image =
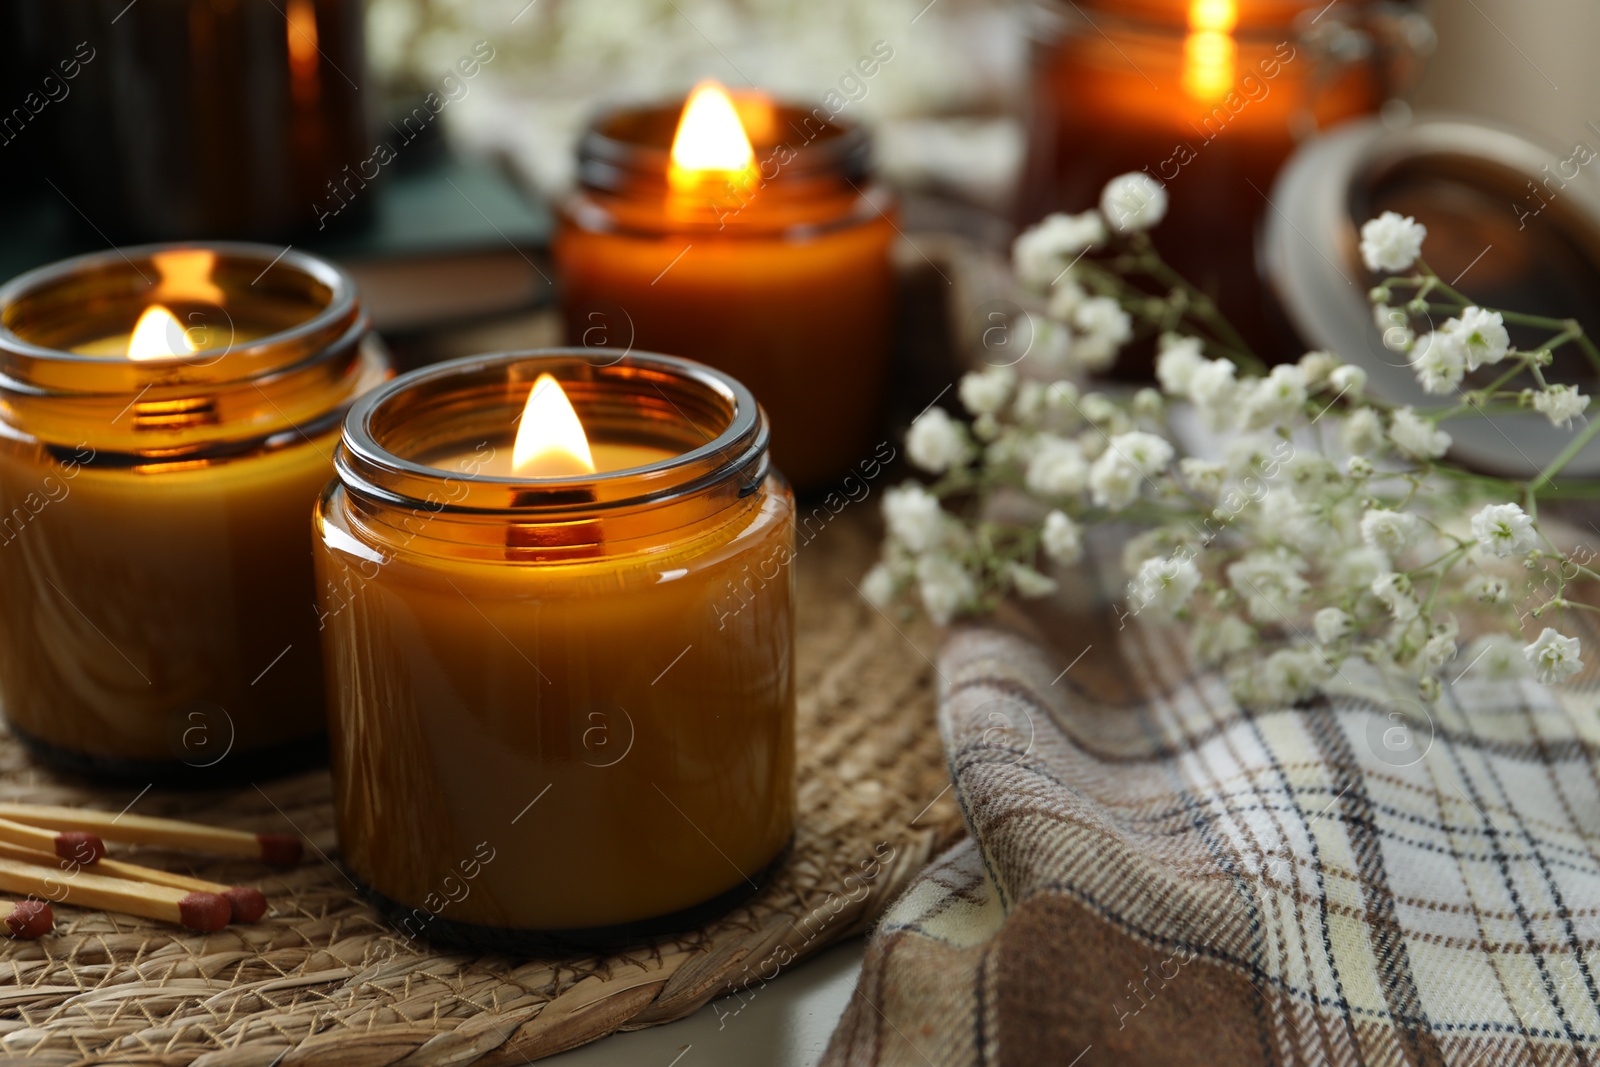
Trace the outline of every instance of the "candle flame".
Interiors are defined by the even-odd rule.
[[[595,467],[586,435],[575,411],[557,380],[549,374],[541,374],[535,382],[524,408],[513,450],[512,471],[518,475],[533,477],[567,477],[595,473]]]
[[[168,309],[158,304],[154,304],[145,309],[138,320],[129,341],[127,355],[129,359],[139,361],[159,359],[188,354],[195,350],[181,324]]]
[[[725,89],[716,81],[706,80],[696,86],[689,96],[681,115],[672,146],[670,176],[673,185],[695,185],[711,172],[739,173],[748,170],[754,163],[754,151],[734,103]]]
[[[319,95],[319,50],[315,8],[311,0],[289,0],[286,11],[286,38],[291,78],[291,91],[295,102],[304,105],[314,103]]]
[[[1184,91],[1194,99],[1207,102],[1222,98],[1231,88],[1234,81],[1237,46],[1231,34],[1237,24],[1237,0],[1191,0],[1188,18],[1190,31],[1185,41],[1182,80]]]

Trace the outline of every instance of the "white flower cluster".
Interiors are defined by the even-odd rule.
[[[1431,393],[1460,390],[1474,372],[1530,375],[1539,388],[1503,394],[1493,385],[1455,408],[1395,407],[1367,394],[1367,374],[1322,351],[1257,372],[1223,355],[1236,352],[1225,334],[1199,328],[1173,311],[1200,303],[1191,290],[1179,300],[1148,293],[1099,260],[1086,274],[1076,257],[1104,245],[1132,261],[1154,253],[1142,231],[1165,211],[1164,192],[1127,175],[1108,186],[1099,212],[1049,218],[1016,242],[1018,276],[1048,297],[1047,316],[1078,344],[1098,334],[1115,354],[1139,320],[1156,342],[1155,388],[1119,394],[1086,390],[1066,376],[1037,377],[1037,364],[974,370],[956,388],[965,419],[936,406],[915,419],[907,438],[910,462],[938,480],[931,488],[910,482],[886,494],[884,558],[865,579],[863,593],[883,609],[912,592],[935,622],[990,610],[1005,596],[1048,597],[1058,586],[1050,571],[1084,563],[1095,526],[1117,524],[1100,548],[1119,542],[1127,587],[1122,612],[1153,624],[1189,624],[1193,657],[1222,671],[1239,701],[1263,708],[1301,700],[1338,683],[1356,663],[1431,701],[1456,679],[1526,677],[1559,684],[1583,668],[1578,640],[1544,624],[1534,639],[1515,636],[1548,612],[1584,609],[1567,595],[1569,581],[1600,577],[1544,537],[1531,511],[1542,481],[1517,483],[1459,470],[1445,460],[1453,440],[1441,424],[1452,417],[1484,417],[1472,407],[1518,397],[1559,424],[1583,414],[1589,398],[1537,374],[1549,352],[1523,354],[1512,346],[1505,314],[1471,304],[1437,279],[1418,259],[1426,231],[1412,220],[1389,214],[1362,228],[1362,255],[1373,270],[1418,270],[1416,278],[1390,278],[1373,293],[1392,348],[1411,351],[1417,372]],[[1218,457],[1181,456],[1166,418],[1178,407],[1190,407],[1225,443]],[[1419,339],[1410,326],[1431,293],[1449,297],[1455,313]],[[1422,294],[1389,305],[1397,286]],[[1463,629],[1479,635],[1463,653]]]

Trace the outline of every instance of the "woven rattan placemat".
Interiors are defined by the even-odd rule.
[[[785,867],[753,901],[697,932],[605,958],[526,959],[442,952],[394,933],[325,858],[335,850],[328,776],[319,772],[222,793],[181,795],[92,788],[41,770],[8,738],[0,737],[0,798],[103,808],[194,819],[254,830],[299,830],[313,843],[312,860],[286,872],[243,861],[215,861],[145,849],[137,859],[222,882],[259,884],[272,907],[262,922],[203,936],[131,917],[58,907],[56,933],[36,942],[0,942],[0,1056],[9,1064],[142,1063],[220,1065],[522,1063],[608,1034],[679,1019],[722,994],[752,988],[829,944],[862,931],[934,853],[961,833],[934,724],[933,668],[916,648],[933,649],[933,634],[893,624],[863,603],[851,588],[875,553],[871,501],[845,505],[836,517],[823,507],[797,557],[800,816],[795,846]]]

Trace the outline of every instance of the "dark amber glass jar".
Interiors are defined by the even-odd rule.
[[[239,781],[318,760],[325,729],[308,526],[313,503],[330,474],[340,419],[355,396],[384,377],[388,368],[347,275],[326,261],[265,245],[132,247],[68,260],[22,275],[0,289],[0,603],[0,698],[13,731],[47,762],[102,778],[187,785]],[[170,310],[177,335],[166,340],[184,355],[129,358],[130,332],[152,303]]]
[[[635,352],[600,366],[591,351],[558,349],[463,359],[405,374],[360,400],[347,418],[334,481],[317,509],[317,562],[329,679],[335,798],[343,862],[405,933],[493,949],[618,943],[693,924],[753,891],[790,841],[794,818],[793,497],[767,459],[768,423],[747,389],[722,373],[688,361]],[[545,373],[559,380],[585,429],[599,474],[532,479],[514,474],[512,436],[534,381]]]
[[[894,296],[890,249],[895,233],[884,192],[870,187],[870,142],[865,130],[799,107],[761,102],[761,121],[746,123],[756,161],[748,178],[685,191],[670,180],[670,147],[681,109],[676,105],[619,110],[598,120],[579,144],[579,191],[565,206],[555,244],[568,344],[655,350],[703,361],[746,383],[771,416],[774,461],[800,490],[824,486],[846,472],[872,448],[880,415],[890,352]]]
[[[1027,159],[1018,202],[1019,222],[1030,223],[1053,211],[1076,212],[1095,206],[1106,181],[1122,172],[1143,171],[1165,186],[1170,201],[1166,220],[1152,234],[1161,253],[1180,273],[1213,297],[1250,342],[1267,356],[1276,340],[1255,263],[1254,232],[1266,211],[1274,177],[1299,140],[1316,130],[1374,110],[1408,80],[1416,60],[1432,43],[1427,23],[1400,4],[1311,2],[1306,0],[1145,0],[1075,4],[1041,0],[1035,4]]]

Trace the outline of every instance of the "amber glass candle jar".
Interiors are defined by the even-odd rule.
[[[325,727],[308,524],[311,507],[330,474],[340,421],[351,400],[388,371],[348,276],[324,260],[264,245],[128,247],[35,269],[0,288],[0,664],[0,696],[13,731],[46,761],[103,778],[182,785],[244,780],[318,759]]]
[[[316,509],[317,557],[330,691],[335,800],[343,862],[405,933],[498,950],[622,942],[698,921],[757,887],[790,839],[794,815],[793,530],[793,495],[767,460],[767,421],[746,388],[716,370],[683,360],[635,352],[602,366],[581,350],[550,350],[464,359],[405,374],[360,400],[347,419],[334,482]],[[539,376],[552,375],[569,396],[599,473],[542,478],[516,473],[512,436]]]
[[[671,151],[683,107],[678,104],[618,110],[598,120],[579,143],[579,190],[565,206],[555,242],[568,344],[691,355],[745,382],[771,417],[775,462],[800,490],[822,487],[849,470],[874,444],[889,361],[894,293],[889,249],[895,232],[886,195],[870,186],[870,141],[864,130],[815,110],[745,95],[736,104],[753,159],[745,171],[689,173],[673,162]]]
[[[1254,231],[1267,209],[1273,180],[1299,139],[1333,123],[1374,110],[1409,79],[1409,72],[1432,38],[1425,21],[1396,4],[1344,3],[1333,5],[1311,0],[1141,0],[1075,4],[1041,0],[1035,5],[1027,160],[1018,201],[1021,223],[1031,223],[1051,211],[1079,211],[1095,206],[1106,181],[1122,172],[1143,171],[1164,185],[1169,197],[1168,217],[1152,234],[1161,253],[1180,273],[1217,299],[1225,313],[1265,357],[1278,337],[1271,328],[1254,259]],[[1148,360],[1133,372],[1149,374]]]
[[[76,74],[67,96],[40,114],[50,133],[50,176],[87,218],[112,237],[148,240],[237,238],[282,240],[323,231],[324,205],[367,184],[357,172],[374,154],[367,110],[376,91],[365,70],[364,7],[360,0],[125,0],[121,3],[31,3],[21,36],[32,60],[47,67],[69,59]],[[344,226],[369,213],[372,197],[366,194],[327,224]]]

